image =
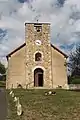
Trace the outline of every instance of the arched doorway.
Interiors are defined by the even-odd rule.
[[[42,87],[43,85],[43,70],[40,68],[38,68],[34,70],[34,86],[37,87]]]

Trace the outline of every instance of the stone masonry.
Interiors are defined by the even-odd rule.
[[[44,83],[43,87],[51,88],[52,86],[51,69],[51,53],[50,38],[50,24],[46,23],[42,24],[36,24],[37,25],[41,25],[41,31],[39,32],[36,31],[34,26],[35,24],[25,24],[25,31],[26,47],[26,84],[29,83],[30,83],[28,87],[30,88],[31,86],[31,88],[34,87],[34,72],[35,68],[39,68],[38,67],[43,69],[44,73],[43,77],[44,81]],[[42,54],[42,61],[35,61],[35,53],[37,52],[41,52]],[[41,40],[41,45],[39,46],[35,44],[36,39],[37,40]]]

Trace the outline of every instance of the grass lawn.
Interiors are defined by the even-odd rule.
[[[0,87],[5,87],[6,85],[6,81],[0,81]]]
[[[15,95],[20,97],[20,101],[22,105],[23,111],[24,112],[22,116],[17,116],[16,114],[16,110],[15,105],[12,98],[11,98],[9,94],[7,95],[8,99],[8,115],[7,120],[80,120],[80,93],[79,91],[75,91],[59,90],[54,90],[56,91],[56,95],[50,96],[45,96],[44,93],[45,91],[49,91],[47,90],[40,90],[34,89],[36,90],[30,90],[16,89],[15,91],[14,89]],[[9,93],[9,92],[10,91],[6,92]]]

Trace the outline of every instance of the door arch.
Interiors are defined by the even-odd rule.
[[[38,68],[34,70],[34,86],[37,87],[42,87],[43,85],[43,77],[44,71],[40,68]]]

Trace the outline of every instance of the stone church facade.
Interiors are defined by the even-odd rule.
[[[67,69],[65,63],[66,63],[67,55],[50,43],[50,24],[48,23],[25,23],[25,43],[7,55],[8,67],[7,73],[6,88],[9,89],[13,87],[14,88],[21,86],[24,88],[39,88],[50,89],[58,87],[66,88],[67,86]]]

